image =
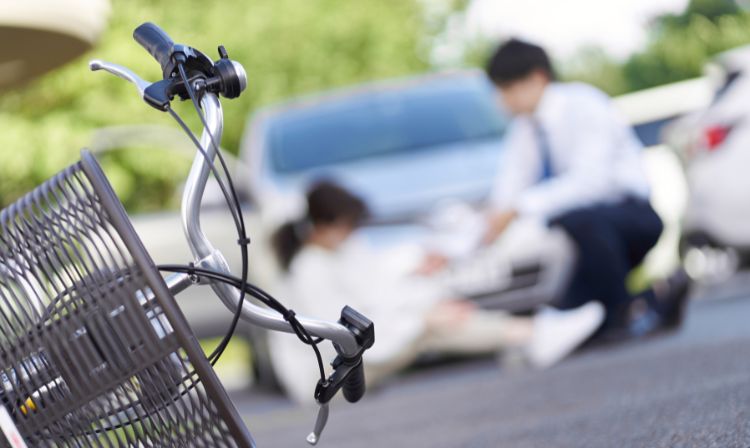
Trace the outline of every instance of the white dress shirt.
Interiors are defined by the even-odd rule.
[[[633,131],[616,109],[607,95],[593,87],[582,83],[551,83],[546,88],[533,116],[519,116],[514,119],[506,137],[506,146],[490,199],[492,207],[500,210],[515,209],[521,214],[548,220],[568,211],[600,203],[613,203],[628,197],[648,199],[649,189],[640,155],[642,147]],[[548,179],[543,179],[544,152],[546,147],[552,174]]]

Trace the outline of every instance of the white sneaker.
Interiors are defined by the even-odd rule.
[[[590,302],[574,310],[562,311],[551,309],[545,309],[536,314],[533,321],[534,333],[526,351],[529,363],[535,368],[547,368],[562,360],[591,335],[601,325],[605,314],[603,306],[598,302]]]

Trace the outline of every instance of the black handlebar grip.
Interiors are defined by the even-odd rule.
[[[342,385],[342,392],[346,400],[351,403],[354,403],[360,400],[364,395],[366,390],[365,377],[363,365],[363,362],[360,360],[357,366],[352,369]]]
[[[174,43],[170,37],[158,26],[150,22],[145,22],[134,30],[133,35],[134,39],[152,55],[159,63],[163,72],[170,62],[170,60]]]

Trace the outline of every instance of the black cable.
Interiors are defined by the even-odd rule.
[[[279,312],[286,321],[289,322],[290,326],[299,339],[312,347],[315,354],[318,365],[321,380],[325,382],[325,372],[321,355],[317,345],[322,339],[312,337],[307,330],[298,320],[294,312],[286,307],[271,295],[260,288],[248,282],[245,283],[246,292],[266,305],[275,311]],[[157,268],[161,271],[193,274],[213,280],[224,282],[236,288],[240,287],[241,283],[241,279],[230,274],[198,267],[171,264],[169,265],[158,265]]]
[[[218,158],[225,173],[227,183],[233,199],[239,221],[237,242],[240,247],[241,255],[241,276],[242,282],[240,288],[240,297],[232,321],[228,330],[224,337],[214,350],[209,358],[213,366],[225,350],[234,334],[239,321],[245,298],[245,290],[244,286],[247,282],[248,270],[248,260],[247,245],[249,242],[246,231],[244,220],[237,193],[228,168],[220,149],[207,123],[204,115],[201,110],[193,89],[186,74],[183,64],[178,64],[178,70],[196,111],[209,137],[212,146]]]
[[[270,294],[251,283],[245,282],[246,292],[282,315],[297,336],[302,342],[312,346],[318,365],[321,381],[325,381],[325,373],[321,354],[317,345],[322,341],[321,337],[314,339],[296,317],[295,313],[287,308]],[[234,287],[239,287],[242,283],[241,279],[228,273],[187,265],[158,265],[156,269],[167,272],[192,274],[228,284]],[[192,381],[191,384],[185,385],[186,381],[194,377],[198,374],[193,370],[184,375],[178,384],[186,387],[170,399],[172,403],[196,387],[199,381]],[[96,434],[121,428],[132,423],[122,423],[115,425],[110,425],[106,427],[83,432],[84,435]],[[126,407],[119,407],[109,412],[107,416],[134,409],[140,401]],[[145,416],[137,415],[132,421],[139,422],[152,411],[146,411]],[[157,406],[158,409],[163,409],[170,404],[166,402]]]
[[[325,373],[321,354],[317,345],[324,339],[320,338],[312,338],[308,331],[298,320],[294,312],[287,308],[270,294],[255,285],[246,282],[244,286],[246,292],[282,315],[289,324],[295,334],[302,342],[312,346],[320,373],[321,381],[325,381]],[[184,273],[226,283],[236,288],[242,287],[243,283],[241,279],[230,274],[189,265],[162,265],[156,267],[161,271]],[[197,374],[193,369],[181,378],[178,384],[182,385],[184,389],[172,397],[172,403],[195,388],[198,382],[192,380]],[[83,432],[82,435],[90,435],[118,429],[136,422],[139,422],[152,411],[146,411],[146,415],[138,416],[129,423],[123,423]],[[141,400],[129,405],[116,408],[107,414],[111,416],[118,413],[134,410]],[[111,281],[118,281],[129,276],[129,269],[117,271]],[[157,406],[157,409],[162,409],[169,405],[169,401]],[[193,381],[185,386],[187,380]],[[18,406],[23,403],[17,401]],[[55,301],[62,298],[58,296]]]
[[[220,162],[225,175],[228,192],[213,162],[208,156],[205,150],[190,129],[170,107],[168,110],[172,116],[189,136],[204,158],[211,166],[214,176],[219,184],[227,204],[231,211],[237,232],[238,238],[237,242],[240,247],[241,255],[241,276],[243,284],[247,282],[248,270],[248,253],[247,246],[249,242],[238,196],[227,165],[202,112],[194,91],[185,71],[183,64],[178,64],[178,69],[186,90],[190,97],[203,126],[209,137],[212,146]],[[208,358],[212,365],[216,364],[228,345],[235,332],[241,315],[241,311],[245,298],[245,290],[241,286],[239,300],[231,323],[227,332]]]
[[[231,206],[231,196],[224,183],[219,176],[219,172],[212,160],[210,160],[207,154],[197,138],[184,121],[170,106],[167,106],[167,111],[180,126],[182,129],[188,136],[207,162],[212,173],[217,180],[217,182],[228,205],[230,205],[230,212],[237,228],[240,224],[239,219],[236,215],[236,210],[232,204]]]
[[[178,114],[177,114],[170,108],[166,109],[170,114],[178,123],[190,138],[201,154],[203,155],[219,185],[229,208],[239,236],[238,241],[241,245],[243,265],[247,266],[247,250],[245,242],[249,242],[248,238],[243,238],[241,229],[243,225],[238,215],[241,217],[241,209],[232,207],[232,202],[226,187],[220,178],[214,163],[208,156],[200,143]],[[244,301],[244,293],[241,293],[241,300],[238,304],[238,308],[235,311],[232,322],[229,329],[215,349],[208,357],[209,362],[213,365],[215,365],[233,335],[241,313],[241,308]],[[245,274],[247,270],[246,266],[243,270]]]

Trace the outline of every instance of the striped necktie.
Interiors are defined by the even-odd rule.
[[[543,182],[553,177],[554,173],[549,142],[546,133],[538,120],[533,119],[532,124],[537,142],[537,146],[540,154],[541,168],[540,176],[538,182]]]

